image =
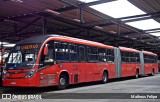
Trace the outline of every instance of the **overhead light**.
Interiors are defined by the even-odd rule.
[[[11,1],[20,3],[24,2],[21,0],[9,0]]]
[[[73,19],[74,21],[79,22],[81,21],[78,19]]]
[[[133,38],[131,39],[136,40],[138,38]]]
[[[2,43],[5,44],[10,44],[8,42],[0,42],[0,46]]]
[[[52,14],[57,15],[61,14],[60,13],[56,11],[48,9],[45,10],[45,11]]]
[[[6,45],[2,45],[5,47],[13,47],[17,44],[8,44]]]
[[[114,34],[118,33],[114,31],[109,31],[110,33]]]
[[[19,22],[9,19],[5,19],[4,21],[6,22],[13,23],[19,23]]]
[[[98,26],[94,26],[94,28],[99,30],[103,30],[103,27]]]

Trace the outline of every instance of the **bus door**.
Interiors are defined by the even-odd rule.
[[[79,79],[79,82],[85,82],[86,80],[87,73],[86,72],[86,54],[85,47],[81,45],[78,47],[79,55],[79,77],[78,75]]]

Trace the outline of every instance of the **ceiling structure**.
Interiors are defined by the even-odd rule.
[[[152,18],[159,22],[160,22],[160,0],[128,0],[133,4],[148,14],[144,14],[119,18],[113,18],[91,8],[89,6],[116,1],[117,0],[99,0],[85,3],[77,0],[1,0],[0,3],[0,41],[12,43],[16,43],[21,40],[30,37],[43,34],[58,34],[75,37],[95,41],[114,46],[121,46],[133,48],[140,50],[145,50],[154,52],[159,54],[160,46],[160,41],[159,37],[148,34],[151,32],[156,33],[160,32],[160,28],[144,30],[142,30],[132,27],[124,23],[150,19]],[[124,19],[130,19],[125,21]]]

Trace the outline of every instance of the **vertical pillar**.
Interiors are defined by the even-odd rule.
[[[83,9],[80,5],[80,22],[82,25],[83,22],[84,17],[83,19],[83,13],[84,13]]]
[[[142,34],[140,34],[140,41],[142,41]]]
[[[114,41],[113,46],[117,47],[116,46],[116,37],[114,37]]]
[[[120,24],[116,24],[118,25],[118,33],[117,31],[118,35],[120,35],[121,31],[120,26]]]
[[[88,29],[87,32],[87,36],[88,40],[92,40],[90,38],[90,29]]]
[[[43,21],[43,35],[47,34],[47,20],[44,16]]]
[[[17,25],[14,21],[14,33],[17,34],[18,33],[17,30]]]

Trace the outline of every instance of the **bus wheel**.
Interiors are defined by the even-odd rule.
[[[155,72],[153,68],[152,71],[151,75],[154,76]]]
[[[68,81],[66,80],[68,80],[66,75],[65,74],[61,74],[59,78],[59,82],[58,89],[62,90],[66,88],[68,84]]]
[[[103,73],[102,80],[102,82],[103,84],[108,82],[108,74],[105,70]]]
[[[140,71],[136,70],[136,74],[135,77],[136,79],[139,78],[139,72]]]

